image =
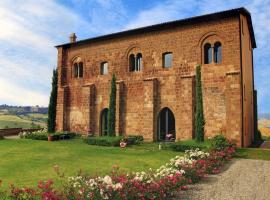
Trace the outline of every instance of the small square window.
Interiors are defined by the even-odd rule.
[[[108,73],[108,63],[107,62],[103,62],[102,64],[101,62],[100,74],[103,75],[107,75]]]
[[[163,56],[163,66],[164,68],[168,68],[172,67],[172,53],[170,52],[168,53],[164,53]]]

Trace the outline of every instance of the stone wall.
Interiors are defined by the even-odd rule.
[[[205,127],[206,137],[212,136],[218,133],[222,133],[237,140],[239,145],[241,144],[242,121],[241,94],[241,75],[239,21],[238,16],[226,19],[209,22],[203,22],[192,25],[187,25],[166,30],[162,30],[100,41],[89,44],[72,45],[64,49],[59,46],[58,51],[58,60],[59,84],[57,108],[57,129],[75,131],[100,135],[100,114],[104,108],[108,108],[109,104],[110,82],[112,74],[115,73],[117,78],[117,93],[116,130],[118,135],[137,134],[142,135],[148,140],[156,140],[157,120],[159,112],[162,108],[167,107],[174,113],[177,140],[194,138],[195,84],[195,64],[202,64],[202,75],[203,99],[206,123]],[[213,43],[219,40],[222,44],[222,64],[203,64],[203,45],[207,42]],[[131,53],[135,54],[142,53],[142,70],[137,72],[130,72],[128,58]],[[77,57],[81,58],[84,64],[84,73],[83,78],[73,78],[73,62]],[[172,67],[167,69],[162,67],[162,55],[166,52],[173,52],[173,58]],[[108,62],[109,70],[108,75],[100,75],[100,64],[104,61]]]

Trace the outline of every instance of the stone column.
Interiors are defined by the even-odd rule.
[[[65,131],[66,129],[66,113],[67,91],[67,87],[58,87],[57,99],[56,114],[56,131]]]
[[[180,115],[176,114],[178,117],[177,131],[176,140],[190,139],[194,138],[195,134],[194,130],[195,120],[195,76],[193,75],[188,75],[186,76],[181,76],[180,87],[181,88],[180,97],[179,102],[180,100]]]
[[[145,79],[144,82],[144,109],[143,111],[144,115],[142,121],[142,132],[145,140],[148,141],[152,141],[156,139],[157,119],[156,118],[157,113],[156,109],[157,83],[157,79],[155,78],[151,78],[149,79]]]
[[[123,107],[124,106],[123,103],[124,102],[123,93],[124,82],[122,81],[117,81],[116,97],[116,129],[116,135],[122,135],[124,134],[122,128],[124,112]]]
[[[85,133],[91,135],[95,133],[95,85],[93,84],[87,84],[82,87],[82,92],[83,96],[82,105],[83,115],[86,120],[85,128]]]
[[[236,140],[238,146],[241,146],[242,142],[242,113],[241,92],[241,80],[240,73],[239,71],[235,71],[233,72],[227,72],[226,75],[226,137]]]

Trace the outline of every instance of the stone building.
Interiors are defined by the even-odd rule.
[[[58,54],[58,70],[59,76],[56,125],[58,130],[74,131],[86,134],[107,135],[107,117],[112,73],[116,75],[117,79],[116,118],[116,133],[120,135],[143,135],[146,140],[164,140],[169,133],[176,141],[194,138],[195,90],[195,68],[197,64],[201,65],[202,71],[203,103],[205,120],[205,134],[207,138],[219,133],[236,140],[239,146],[249,146],[254,139],[254,106],[253,102],[254,84],[253,61],[253,50],[256,46],[250,13],[244,7],[231,10],[164,23],[120,32],[83,40],[76,41],[76,35],[72,34],[68,43],[57,46]]]

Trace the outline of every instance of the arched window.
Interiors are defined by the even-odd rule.
[[[140,53],[138,53],[136,57],[136,62],[135,71],[140,71],[142,68],[142,54]]]
[[[73,69],[74,74],[73,72],[74,75],[74,78],[77,78],[78,76],[78,65],[79,64],[75,63]]]
[[[212,63],[212,48],[210,44],[208,43],[207,42],[204,46],[204,64],[208,64]]]
[[[76,78],[82,78],[83,76],[83,61],[82,63],[81,58],[78,57],[74,62],[73,65],[73,77]]]
[[[160,112],[158,116],[158,125],[157,129],[158,131],[157,140],[160,141],[168,140],[169,141],[174,141],[175,139],[175,120],[173,112],[169,109],[170,108],[164,107]]]
[[[135,58],[134,54],[131,54],[129,57],[129,70],[131,71],[135,71]]]
[[[222,61],[222,46],[220,42],[216,42],[214,45],[214,62],[217,63],[221,63]]]
[[[105,136],[103,135],[108,135],[108,118],[109,110],[110,109],[107,108],[103,109],[100,115],[100,135]]]
[[[108,62],[102,62],[100,68],[100,73],[101,75],[105,75],[108,74]]]
[[[81,61],[79,64],[78,70],[79,78],[82,78],[83,76],[83,64]]]

